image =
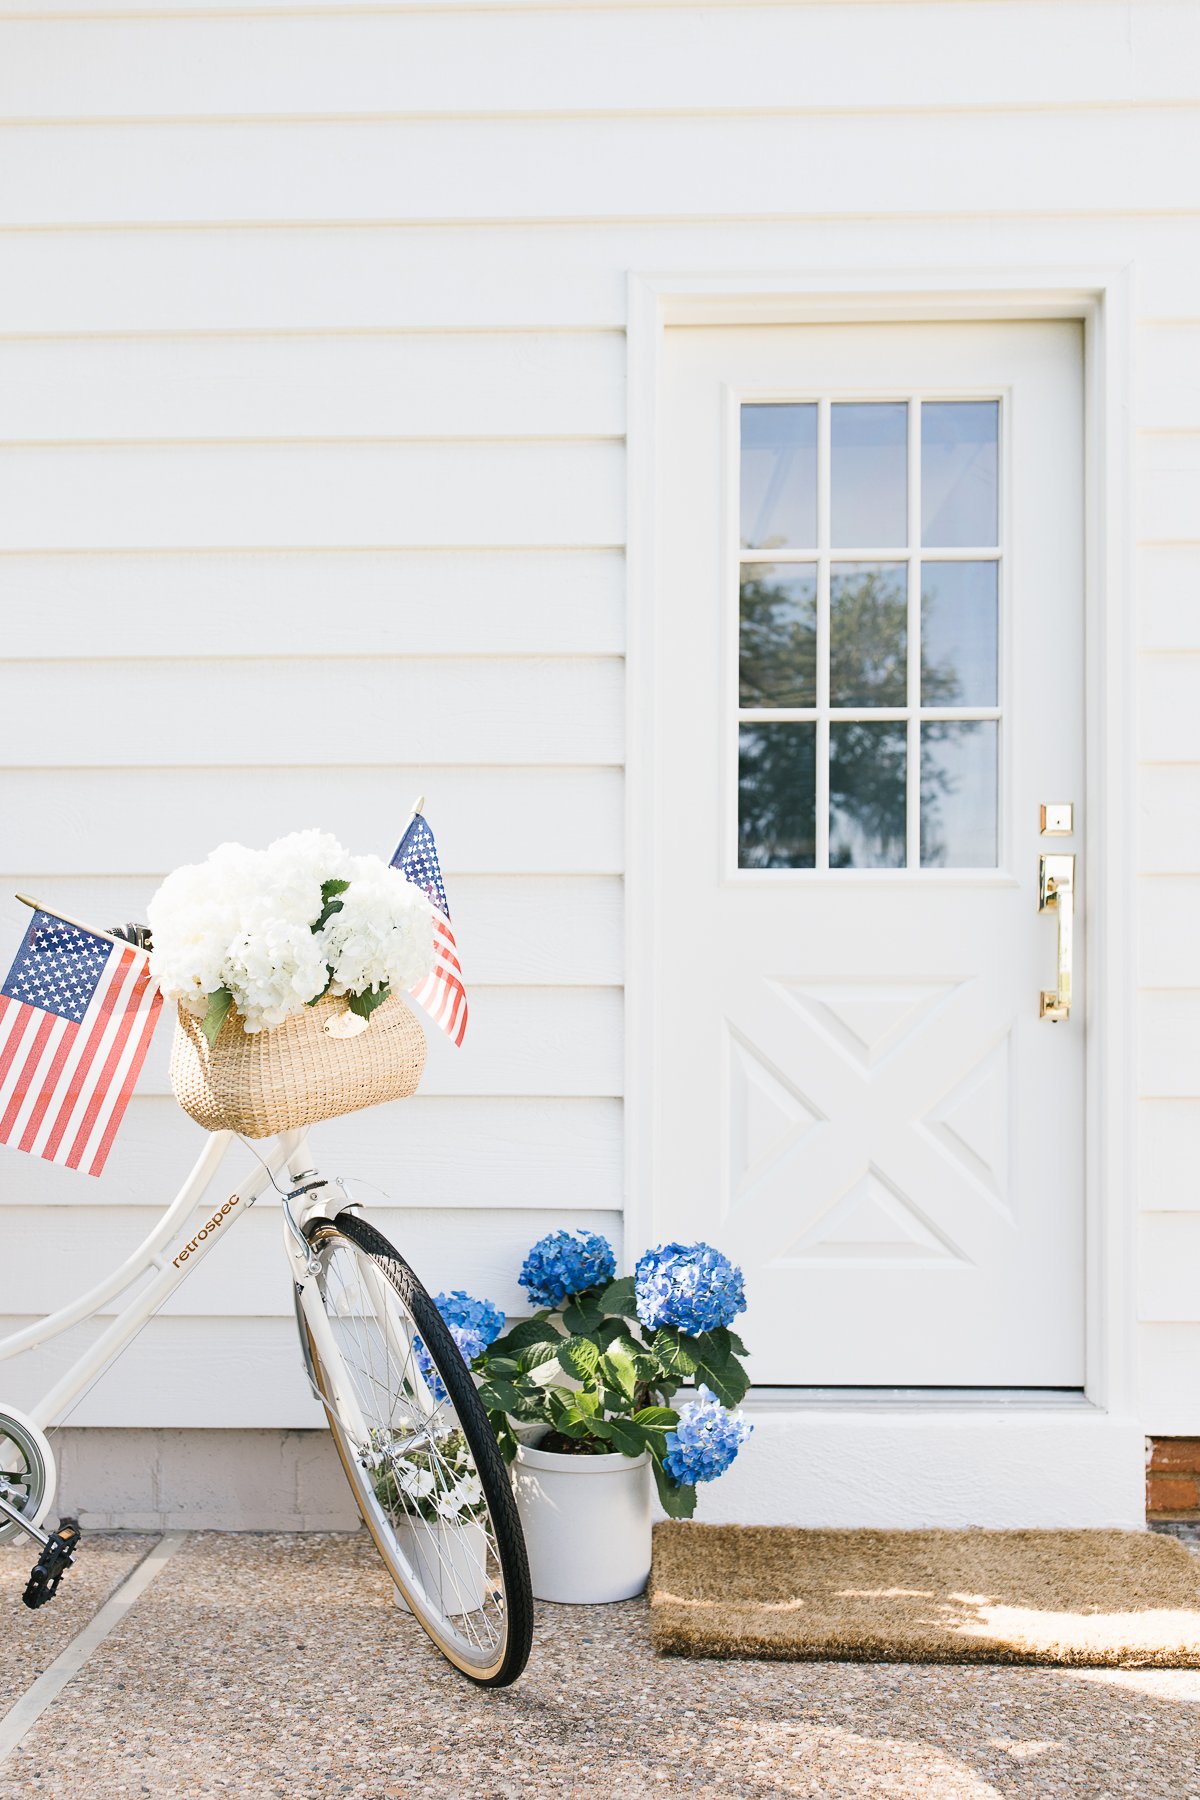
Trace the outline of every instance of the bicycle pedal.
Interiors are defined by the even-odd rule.
[[[72,1564],[81,1536],[80,1526],[75,1518],[66,1517],[61,1519],[57,1530],[50,1535],[31,1573],[23,1595],[24,1604],[31,1609],[37,1609],[54,1598],[63,1575]]]

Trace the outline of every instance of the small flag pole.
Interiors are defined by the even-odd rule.
[[[417,817],[422,815],[426,796],[422,794],[417,797],[412,806],[409,818],[401,834],[396,854],[398,855]]]
[[[115,937],[112,933],[63,913],[55,907],[49,906],[32,897],[16,892],[14,898],[34,910],[44,912],[91,935],[125,948],[133,950],[149,959],[150,953],[142,946],[121,938]]]

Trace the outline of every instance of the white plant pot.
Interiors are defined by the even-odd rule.
[[[607,1603],[630,1598],[644,1591],[652,1561],[649,1454],[631,1459],[620,1454],[576,1455],[548,1452],[522,1443],[518,1448],[513,1469],[514,1489],[528,1552],[533,1595],[538,1599],[573,1604]]]
[[[486,1580],[486,1536],[481,1524],[449,1525],[404,1517],[394,1524],[394,1534],[401,1551],[434,1604],[445,1614],[456,1615],[482,1607]],[[394,1589],[394,1600],[404,1611],[411,1611],[398,1587]]]

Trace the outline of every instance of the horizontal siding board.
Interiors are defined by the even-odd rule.
[[[286,766],[306,763],[312,756],[314,732],[327,739],[344,769],[392,762],[496,764],[619,764],[623,759],[623,669],[619,659],[488,659],[321,658],[311,655],[283,661],[140,662],[0,664],[0,765],[11,767],[83,766],[93,757],[113,766]],[[45,695],[54,691],[54,713],[47,713]]]
[[[1145,546],[1138,552],[1136,575],[1138,615],[1138,638],[1143,650],[1200,650],[1200,541],[1194,544]]]
[[[1200,1099],[1143,1099],[1138,1103],[1137,1122],[1139,1206],[1142,1210],[1191,1212],[1200,1208],[1200,1194],[1195,1171],[1200,1168]]]
[[[551,1219],[534,1210],[396,1209],[374,1204],[368,1195],[367,1221],[391,1241],[432,1293],[460,1288],[477,1297],[487,1297],[509,1314],[529,1312],[529,1302],[516,1280],[527,1250],[544,1232],[562,1227],[603,1233],[620,1255],[620,1214],[564,1206]],[[4,1209],[6,1261],[0,1268],[0,1313],[47,1314],[95,1284],[98,1273],[134,1254],[149,1224],[144,1208],[93,1207],[82,1213],[28,1206]],[[277,1209],[250,1211],[194,1269],[162,1310],[165,1317],[292,1317],[292,1276],[283,1251],[283,1225]],[[179,1234],[177,1248],[185,1245],[207,1215],[200,1211]],[[110,1316],[121,1308],[114,1303],[100,1316]]]
[[[336,334],[197,338],[109,339],[0,344],[0,441],[394,438],[467,438],[511,435],[584,437],[620,435],[624,429],[624,342],[618,333],[503,333],[346,336]]]
[[[422,1209],[613,1209],[620,1206],[622,1186],[621,1102],[613,1099],[431,1098],[422,1090],[413,1098],[322,1123],[309,1139],[318,1165],[330,1177],[341,1173],[369,1206],[418,1203]],[[58,1209],[82,1215],[98,1204],[161,1210],[173,1199],[206,1143],[201,1131],[170,1098],[138,1091],[125,1118],[100,1182],[10,1150],[0,1153],[0,1211],[11,1205]],[[250,1151],[234,1142],[209,1189],[224,1196],[254,1168]]]
[[[1139,441],[1137,461],[1139,538],[1150,541],[1200,541],[1200,431],[1142,436]]]
[[[235,777],[191,769],[0,770],[5,799],[5,862],[44,875],[114,874],[168,868],[201,859],[223,840],[265,845],[278,836],[318,824],[356,850],[390,855],[415,797],[424,792],[448,879],[460,873],[515,874],[620,873],[623,865],[623,779],[617,769],[481,769],[404,765],[345,772],[333,765],[245,771]],[[120,803],[121,832],[113,831],[113,808]]]
[[[575,219],[618,217],[936,212],[1183,209],[1196,205],[1194,167],[1200,147],[1200,115],[1186,107],[1123,114],[1119,133],[1107,111],[895,114],[875,125],[877,154],[865,153],[871,123],[859,116],[647,118],[225,124],[217,131],[188,124],[24,127],[6,134],[6,179],[0,199],[0,225],[336,220]]]
[[[69,1414],[70,1425],[159,1427],[300,1429],[323,1426],[326,1416],[311,1392],[303,1370],[294,1321],[282,1318],[238,1319],[158,1318],[151,1320],[138,1337]],[[38,1350],[15,1358],[2,1366],[6,1399],[15,1406],[28,1408],[66,1372],[97,1333],[95,1325],[79,1326]],[[0,1336],[33,1321],[26,1314],[0,1318]]]
[[[868,32],[854,8],[845,6],[561,10],[504,9],[473,13],[470,56],[463,56],[463,21],[454,11],[324,13],[315,16],[106,19],[88,30],[86,58],[74,54],[79,26],[60,18],[5,25],[0,33],[0,118],[35,118],[397,113],[443,114],[686,108],[863,107],[897,103],[896,68],[904,67],[903,104],[915,106],[1020,104],[1105,103],[1172,97],[1187,91],[1186,59],[1200,57],[1196,18],[1141,0],[1131,20],[1109,4],[1057,9],[1027,0],[1024,4],[874,7]],[[937,45],[934,55],[912,57],[914,39]]]
[[[1143,990],[1138,1000],[1140,1092],[1143,1096],[1168,1098],[1200,1096],[1200,988],[1170,990]]]
[[[1175,877],[1171,878],[1145,878],[1139,883],[1137,900],[1138,958],[1139,981],[1147,988],[1200,988],[1200,877]]]
[[[62,553],[0,556],[0,590],[13,601],[3,614],[5,659],[163,657],[185,651],[194,657],[270,656],[279,651],[281,614],[293,644],[318,644],[335,620],[338,651],[348,656],[614,655],[624,646],[624,563],[621,551],[459,551]]]
[[[1200,430],[1200,321],[1143,328],[1137,336],[1136,353],[1135,421],[1142,430]]]
[[[1139,1423],[1147,1433],[1157,1435],[1197,1435],[1197,1395],[1200,1391],[1200,1323],[1145,1323],[1138,1330],[1139,1385],[1141,1398]]]
[[[803,212],[798,193],[786,219],[599,221],[591,225],[471,222],[437,227],[306,223],[300,227],[51,229],[0,233],[0,333],[153,332],[421,330],[431,331],[623,328],[627,315],[627,270],[672,268],[739,271],[795,266],[797,216],[804,217],[804,267],[850,276],[895,270],[980,269],[983,281],[997,268],[1060,268],[1067,231],[1073,263],[1112,266],[1137,261],[1139,312],[1143,319],[1200,319],[1200,262],[1179,250],[1189,224],[1174,217],[985,217],[817,218]]]
[[[1139,770],[1137,783],[1139,832],[1138,867],[1143,874],[1200,874],[1200,765],[1188,766],[1144,766]]]
[[[467,876],[454,880],[450,897],[457,943],[468,982],[484,985],[619,985],[623,977],[623,885],[618,877]],[[15,942],[23,932],[30,916],[14,894],[25,889],[68,916],[105,928],[122,921],[145,918],[147,903],[162,877],[53,878],[49,883],[35,876],[0,874],[0,943]]]
[[[473,984],[469,989],[470,1025],[462,1048],[454,1046],[436,1026],[428,1025],[429,1052],[420,1091],[430,1096],[616,1097],[622,1093],[622,998],[619,990],[600,988],[484,988]],[[169,1020],[153,1037],[139,1083],[141,1094],[169,1094],[168,1069],[171,1034]]]
[[[1200,1285],[1195,1277],[1200,1264],[1200,1184],[1195,1184],[1193,1196],[1196,1209],[1192,1212],[1170,1211],[1142,1214],[1138,1225],[1139,1275],[1139,1319],[1155,1322],[1200,1322]]]
[[[1139,749],[1146,762],[1200,763],[1200,654],[1146,654],[1140,659],[1138,672],[1139,732]]]
[[[348,547],[485,545],[610,546],[624,543],[624,455],[615,442],[415,444],[291,444],[5,448],[0,451],[0,548]]]

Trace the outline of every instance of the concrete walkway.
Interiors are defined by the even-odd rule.
[[[952,1797],[1138,1796],[1138,1800],[1200,1800],[1200,1671],[1130,1673],[827,1664],[695,1663],[652,1655],[643,1601],[590,1609],[541,1606],[531,1666],[517,1687],[493,1695],[472,1687],[440,1661],[412,1621],[401,1614],[365,1535],[268,1536],[196,1534],[186,1540],[0,1768],[0,1793],[86,1800],[111,1797],[362,1796],[368,1800],[566,1796],[604,1800],[662,1796]],[[92,1538],[55,1603],[33,1616],[18,1605],[28,1557],[9,1547],[0,1552],[0,1596],[5,1628],[3,1710],[72,1636],[148,1549],[147,1539]]]

